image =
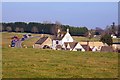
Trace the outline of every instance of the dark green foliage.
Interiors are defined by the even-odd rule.
[[[52,28],[53,30],[56,24],[48,24],[33,22],[26,23],[24,22],[16,22],[12,23],[2,23],[2,27],[4,30],[2,31],[7,31],[6,28],[7,27],[9,26],[10,28],[11,26],[12,32],[16,32],[16,28],[22,29],[20,28],[22,28],[24,32],[31,33],[35,33],[32,31],[33,27],[36,27],[38,29],[37,32],[37,33],[52,34],[53,34],[53,32],[52,30],[51,32]],[[70,29],[71,36],[72,35],[76,35],[77,36],[81,35],[84,36],[88,31],[89,30],[85,27],[75,27],[67,25],[60,25],[60,26],[62,30],[62,31],[66,31],[68,27],[68,29]],[[18,31],[21,32],[23,31]]]
[[[110,46],[111,46],[113,42],[112,38],[110,34],[106,34],[102,36],[100,40],[104,43],[105,43]]]

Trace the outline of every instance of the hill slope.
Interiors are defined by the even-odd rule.
[[[118,76],[117,71],[118,73],[118,54],[114,53],[101,53],[83,52],[65,51],[59,51],[49,50],[37,49],[27,48],[29,49],[21,48],[23,49],[11,48],[3,48],[3,78],[114,78]]]

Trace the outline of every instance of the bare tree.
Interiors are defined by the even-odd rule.
[[[23,32],[24,32],[24,28],[20,28],[20,31]]]
[[[16,27],[15,31],[18,32],[20,31],[20,28],[18,27]]]
[[[56,37],[57,35],[57,34],[61,32],[62,28],[61,27],[61,23],[57,21],[56,21],[54,26],[52,27],[51,31]]]
[[[38,28],[35,26],[34,26],[31,31],[31,32],[36,33],[38,33]]]
[[[12,30],[12,28],[8,26],[7,28],[6,26],[6,30],[9,32],[13,31]]]
[[[105,32],[105,33],[110,34],[116,34],[118,31],[118,26],[116,25],[115,24],[113,21],[112,25],[106,27]]]

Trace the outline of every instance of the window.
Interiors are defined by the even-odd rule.
[[[83,51],[81,49],[77,49],[77,51]]]
[[[57,42],[56,40],[56,44],[59,44],[58,40]]]

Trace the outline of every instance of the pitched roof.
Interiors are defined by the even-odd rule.
[[[43,37],[39,39],[35,44],[40,44],[40,45],[45,41],[46,41],[48,37]]]
[[[89,47],[89,52],[90,51],[92,51],[92,49],[90,47],[91,46],[85,45],[81,45],[85,50],[86,52],[88,47]]]
[[[58,35],[53,37],[53,40],[62,40],[65,35],[66,34],[58,34]]]
[[[77,42],[65,42],[65,44],[64,42],[66,49],[68,44],[69,44],[71,49],[75,49],[73,48],[79,43]]]
[[[102,46],[101,48],[101,52],[113,52],[113,48],[110,46]]]
[[[105,45],[101,42],[89,42],[89,46],[94,47],[94,46],[99,47],[99,46],[103,46]],[[87,45],[87,42],[78,42],[82,45]]]

